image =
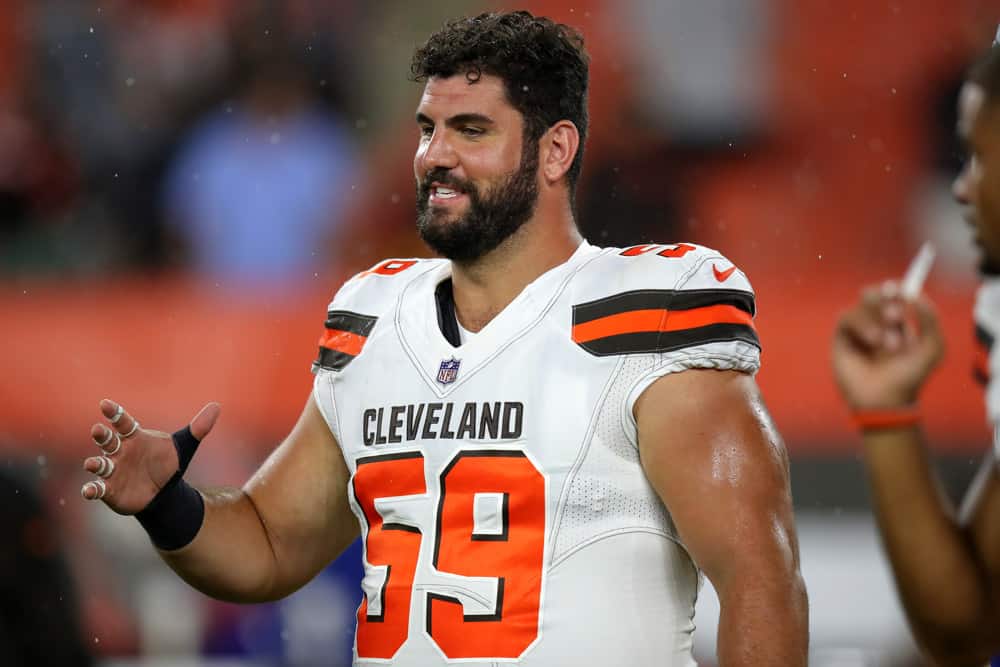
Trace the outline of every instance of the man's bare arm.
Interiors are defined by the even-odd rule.
[[[1000,627],[996,598],[1000,561],[994,560],[991,569],[985,558],[989,547],[997,559],[1000,516],[1000,491],[992,459],[988,456],[981,471],[978,491],[970,494],[965,512],[967,520],[961,521],[935,476],[919,428],[912,427],[874,431],[864,434],[865,452],[874,509],[886,551],[891,563],[900,597],[916,639],[941,665],[982,665],[998,647],[997,633]]]
[[[982,665],[992,651],[1000,650],[1000,618],[997,607],[1000,566],[1000,486],[993,457],[988,455],[977,481],[967,496],[961,518],[941,488],[931,462],[918,424],[866,428],[863,434],[865,457],[876,518],[906,614],[918,643],[941,665]],[[840,390],[849,406],[858,413],[912,410],[923,384],[943,354],[943,341],[932,305],[920,295],[905,302],[893,283],[865,289],[860,301],[841,316],[833,339],[832,362]]]
[[[648,478],[668,508],[683,541],[695,561],[713,583],[721,603],[717,656],[723,667],[742,665],[806,665],[808,649],[808,606],[805,586],[799,571],[799,557],[790,496],[787,455],[762,402],[753,378],[735,371],[690,370],[662,377],[643,393],[635,405],[641,461]]]
[[[985,589],[990,598],[990,613],[979,623],[977,641],[980,650],[994,656],[1000,654],[1000,464],[994,454],[986,456],[976,477],[965,496],[960,513],[960,520],[970,536],[974,551],[978,554],[978,560],[987,580]]]

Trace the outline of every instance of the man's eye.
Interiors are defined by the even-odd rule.
[[[467,136],[471,136],[474,137],[479,136],[483,134],[483,130],[481,128],[471,127],[462,127],[462,133]]]
[[[430,136],[433,132],[433,127],[429,126],[420,126],[420,134],[425,137]]]

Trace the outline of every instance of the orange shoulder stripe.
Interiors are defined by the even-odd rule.
[[[692,309],[671,311],[663,309],[636,310],[603,317],[573,326],[572,337],[575,342],[582,343],[615,335],[650,332],[669,332],[696,328],[716,324],[741,324],[755,330],[752,316],[739,308],[729,305],[713,305]]]
[[[327,329],[320,338],[319,344],[321,347],[345,353],[356,357],[361,351],[367,340],[367,337],[345,331],[334,329]]]

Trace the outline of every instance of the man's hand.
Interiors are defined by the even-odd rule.
[[[84,484],[80,492],[86,500],[103,500],[111,509],[120,514],[134,514],[144,509],[177,471],[180,464],[171,434],[160,431],[141,428],[137,420],[115,402],[105,399],[100,402],[100,410],[108,423],[97,423],[92,426],[90,436],[104,454],[84,459],[84,469],[100,478]],[[200,441],[211,431],[221,411],[218,403],[208,403],[190,422],[191,434]]]
[[[914,403],[923,384],[942,356],[944,347],[937,318],[929,301],[921,297],[911,301],[903,301],[896,283],[889,282],[879,287],[870,287],[865,290],[859,303],[842,315],[835,331],[832,349],[832,363],[838,385],[847,403],[854,409],[883,409],[903,407]]]
[[[135,419],[112,401],[101,401],[101,411],[105,420],[91,427],[91,437],[104,454],[87,459],[83,465],[88,472],[105,475],[83,485],[82,494],[88,500],[100,499],[120,514],[137,514],[165,562],[192,586],[206,594],[227,601],[251,603],[274,601],[299,589],[341,553],[359,534],[360,525],[349,504],[350,474],[338,444],[311,394],[297,424],[242,489],[218,487],[201,490],[171,478],[189,462],[193,449],[189,441],[205,439],[220,414],[220,406],[210,402],[190,421],[190,433],[178,433],[175,439],[168,433],[138,428]],[[148,506],[167,483],[174,490],[188,488],[200,497],[203,512],[193,537],[181,546],[160,548],[149,526],[150,510],[155,518],[171,495],[160,495],[152,509]],[[185,510],[174,514],[175,504],[166,516],[167,522],[184,519]],[[184,526],[171,523],[167,528],[180,530],[169,538],[186,538]]]

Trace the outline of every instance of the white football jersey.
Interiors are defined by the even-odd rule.
[[[1000,463],[1000,347],[994,344],[1000,332],[1000,278],[986,278],[978,290],[974,310],[975,331],[979,347],[979,352],[974,369],[975,377],[985,385],[985,399],[987,419],[992,428],[995,459]]]
[[[747,278],[717,251],[688,244],[599,248],[583,243],[568,261],[541,275],[476,335],[460,346],[450,283],[451,263],[444,260],[388,260],[348,281],[332,300],[315,370],[315,399],[339,444],[352,477],[348,499],[361,525],[365,571],[355,646],[355,664],[461,665],[692,666],[693,613],[701,576],[640,465],[632,404],[660,376],[690,368],[733,369],[754,374],[759,366],[759,344],[753,323],[754,296]]]

